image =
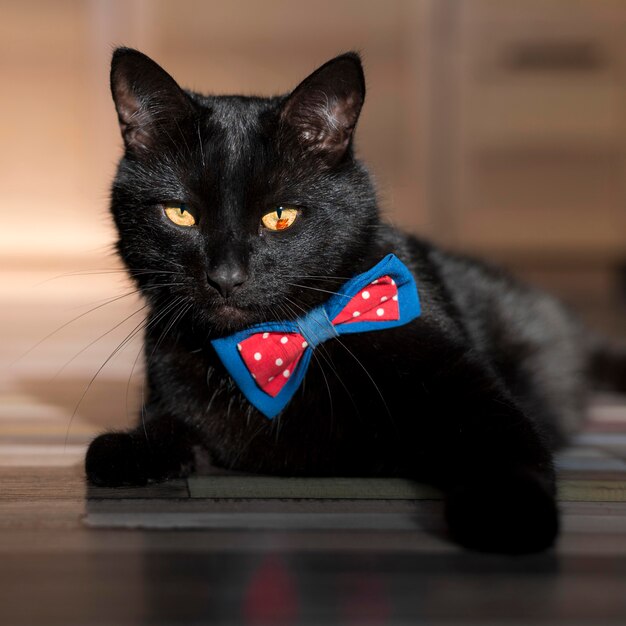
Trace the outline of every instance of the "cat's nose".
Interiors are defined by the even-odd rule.
[[[206,272],[206,276],[208,284],[219,292],[225,298],[229,297],[234,292],[245,283],[248,277],[244,269],[239,266],[233,266],[223,265]]]

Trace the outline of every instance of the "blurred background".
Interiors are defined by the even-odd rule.
[[[357,152],[375,175],[384,212],[393,223],[447,246],[501,263],[522,277],[559,295],[589,322],[614,334],[626,333],[624,296],[626,245],[626,3],[620,0],[318,0],[309,3],[284,0],[176,0],[0,0],[0,65],[4,87],[0,105],[0,187],[5,206],[0,233],[0,328],[3,402],[1,436],[28,457],[30,447],[19,412],[29,411],[33,434],[49,433],[51,448],[63,441],[58,424],[67,427],[78,459],[85,441],[95,430],[126,424],[135,402],[140,369],[141,337],[136,335],[103,364],[141,321],[140,304],[130,291],[112,251],[113,234],[107,212],[108,187],[122,146],[108,87],[108,64],[115,45],[137,47],[165,67],[185,87],[213,93],[274,94],[288,91],[324,61],[348,49],[361,51],[369,90],[357,135]]]

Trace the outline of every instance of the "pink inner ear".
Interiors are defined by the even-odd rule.
[[[299,104],[301,108],[293,111],[289,114],[290,120],[298,135],[300,142],[312,150],[329,153],[343,153],[346,149],[351,138],[360,106],[357,102],[357,98],[352,94],[341,100],[331,97],[324,93],[318,91],[307,95]]]
[[[114,53],[111,66],[111,86],[121,130],[126,146],[136,152],[144,152],[153,147],[164,125],[175,125],[193,113],[193,108],[187,96],[170,75],[150,58],[135,50],[120,47]]]
[[[151,142],[147,129],[150,120],[146,110],[146,105],[142,101],[139,95],[133,90],[128,78],[118,70],[112,76],[112,90],[121,132],[126,146],[137,149],[148,149]]]
[[[337,160],[346,152],[364,100],[364,82],[360,62],[357,55],[347,54],[336,58],[324,65],[301,83],[286,101],[280,118],[294,132],[296,140],[310,151],[317,152],[332,162]]]

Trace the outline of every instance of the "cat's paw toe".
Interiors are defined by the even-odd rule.
[[[85,468],[88,481],[93,485],[102,486],[143,485],[147,483],[148,477],[145,468],[145,460],[142,447],[137,445],[137,441],[128,433],[106,433],[99,436],[90,443],[86,456]]]
[[[512,554],[522,554],[542,551],[552,546],[557,536],[559,526],[558,511],[554,497],[540,481],[525,477],[514,476],[507,480],[498,481],[497,486],[487,484],[477,487],[460,486],[449,493],[446,502],[446,517],[452,538],[461,545],[474,550]]]

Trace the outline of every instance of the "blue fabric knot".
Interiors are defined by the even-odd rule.
[[[328,340],[340,336],[329,318],[325,308],[322,306],[311,310],[304,316],[296,321],[302,335],[306,339],[310,346],[315,347]]]

